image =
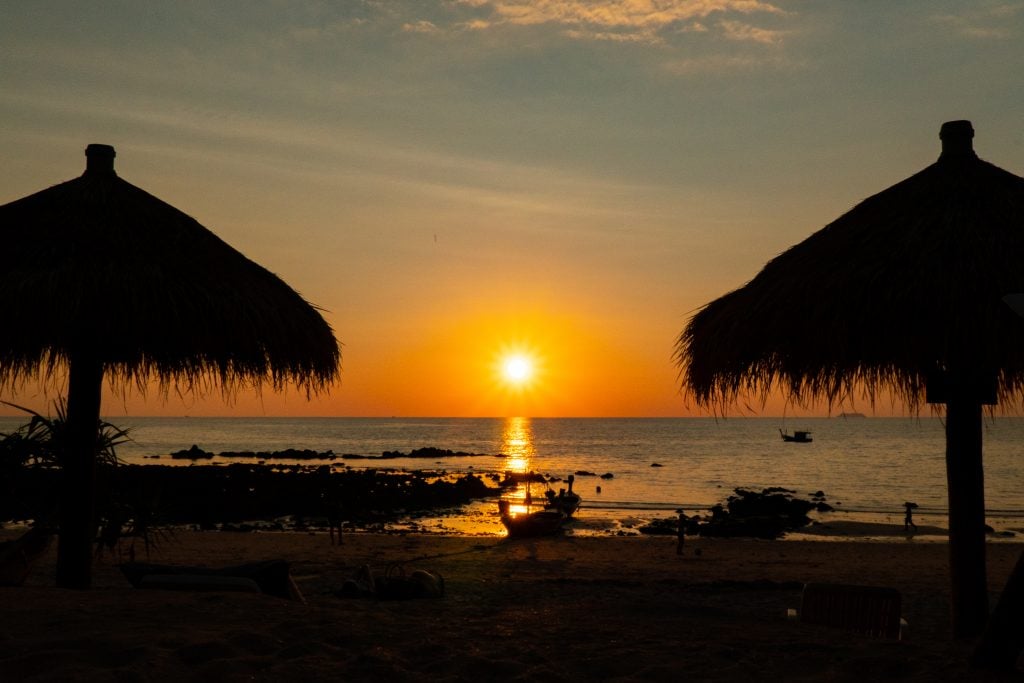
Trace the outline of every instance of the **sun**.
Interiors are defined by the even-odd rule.
[[[527,384],[533,378],[534,372],[534,363],[530,357],[522,354],[513,354],[504,357],[501,362],[501,374],[504,380],[508,383],[515,386],[522,386]]]
[[[505,416],[525,415],[536,410],[537,401],[543,401],[550,391],[550,363],[544,350],[530,340],[519,339],[493,345],[488,362],[487,375],[490,382],[491,395],[499,404],[498,412]]]

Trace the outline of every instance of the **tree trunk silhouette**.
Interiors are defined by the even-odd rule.
[[[57,585],[65,588],[86,589],[91,587],[92,571],[92,546],[95,535],[95,483],[97,439],[100,412],[103,366],[92,354],[74,354],[69,360],[69,375],[66,422],[66,440],[62,445],[58,553],[56,573]]]
[[[948,397],[946,427],[946,456],[949,509],[949,542],[953,633],[956,638],[970,638],[982,634],[988,614],[985,536],[984,482],[982,452],[982,406],[976,398],[961,388]]]

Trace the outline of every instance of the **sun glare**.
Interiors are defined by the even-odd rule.
[[[502,364],[502,377],[509,383],[515,385],[522,385],[530,381],[534,373],[533,363],[530,358],[523,355],[511,355],[503,359]]]

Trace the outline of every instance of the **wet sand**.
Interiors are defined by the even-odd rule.
[[[149,556],[150,561],[215,567],[271,559],[287,559],[306,604],[256,594],[132,589],[116,567],[117,558],[107,555],[97,561],[94,590],[80,592],[53,588],[55,552],[52,548],[23,587],[0,589],[0,667],[4,680],[269,680],[508,681],[517,680],[1004,680],[967,669],[968,644],[953,642],[949,636],[947,550],[945,543],[778,541],[735,539],[687,539],[684,556],[677,556],[674,537],[583,538],[568,536],[512,542],[498,538],[358,533],[346,536],[344,545],[332,546],[326,534],[268,533],[244,534],[178,531]],[[909,636],[903,641],[877,640],[786,620],[785,609],[798,606],[803,582],[830,581],[895,587],[902,592]],[[336,590],[364,564],[382,571],[393,562],[442,574],[447,592],[443,598],[395,601],[337,597]],[[1006,542],[988,547],[993,600],[1024,545]]]

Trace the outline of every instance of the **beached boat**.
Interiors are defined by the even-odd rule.
[[[780,429],[779,432],[784,442],[808,443],[813,440],[810,436],[810,431],[796,431],[791,435]]]
[[[563,523],[569,518],[561,510],[554,508],[542,508],[537,510],[521,512],[512,512],[509,500],[499,500],[499,506],[500,518],[507,531],[510,538],[522,538],[553,535],[561,531]]]
[[[557,494],[552,490],[548,489],[545,494],[546,498],[545,509],[556,509],[560,511],[567,517],[571,517],[579,508],[582,501],[580,496],[573,491],[574,475],[569,475],[567,479],[568,489],[561,488]]]
[[[510,499],[499,500],[499,511],[501,520],[511,538],[518,538],[551,535],[559,532],[564,525],[581,506],[581,497],[573,491],[574,475],[569,475],[567,479],[568,488],[561,488],[556,494],[550,487],[546,478],[531,471],[527,473],[506,473],[506,481],[518,481],[525,484],[525,494],[521,502],[514,506]],[[531,488],[533,482],[542,482],[546,487],[543,504],[535,508]]]

